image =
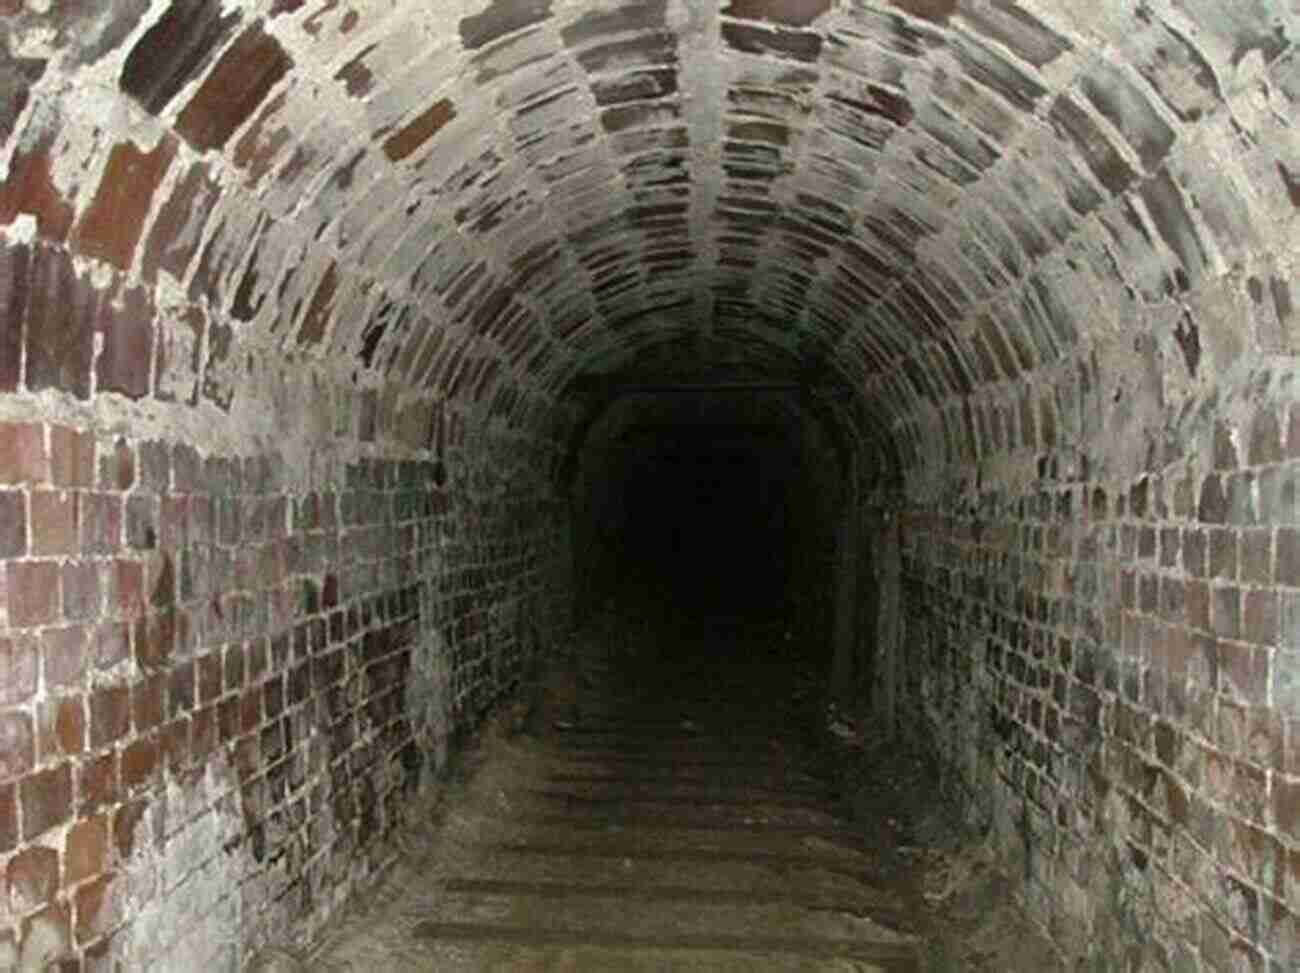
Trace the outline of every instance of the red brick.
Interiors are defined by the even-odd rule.
[[[108,843],[108,824],[105,815],[99,815],[76,821],[66,834],[64,848],[64,886],[69,887],[103,872],[107,863]]]
[[[257,23],[249,26],[224,53],[175,122],[176,130],[200,152],[222,147],[232,134],[255,110],[274,86],[292,66],[292,60],[273,36],[266,34]]]
[[[95,471],[95,440],[91,433],[56,425],[50,427],[51,467],[52,482],[57,487],[87,489],[93,488]]]
[[[131,710],[129,689],[124,686],[96,687],[90,698],[90,742],[92,749],[99,749],[109,745],[124,737],[130,729]]]
[[[18,811],[17,784],[0,784],[0,855],[7,854],[16,847],[18,839]]]
[[[41,761],[50,762],[61,757],[78,757],[84,752],[86,743],[86,720],[83,696],[78,695],[50,697],[41,704],[40,711],[38,740]]]
[[[7,179],[0,181],[0,225],[10,225],[19,213],[33,214],[36,219],[39,237],[44,240],[59,241],[65,240],[73,222],[74,207],[60,192],[53,179],[53,164],[51,151],[55,137],[53,133],[45,134],[29,131],[24,135],[24,143],[17,148],[10,161]]]
[[[95,759],[83,761],[78,767],[78,799],[77,813],[83,815],[89,814],[117,803],[119,799],[118,753],[114,750],[106,753]]]
[[[75,906],[76,918],[75,927],[77,943],[84,945],[97,939],[117,926],[125,917],[122,913],[121,896],[112,894],[113,873],[107,873],[81,886],[75,893]]]
[[[146,737],[134,741],[123,750],[121,757],[121,778],[123,787],[130,791],[148,782],[159,765],[159,748],[155,737]]]
[[[45,449],[44,428],[37,424],[0,422],[0,484],[33,484],[48,482],[50,475],[50,468]]]
[[[16,490],[0,490],[0,560],[23,557],[28,552],[28,519],[25,494]]]
[[[75,492],[38,490],[32,492],[30,499],[30,516],[32,553],[38,556],[53,555],[72,555],[78,553],[79,521],[79,495]]]
[[[6,870],[6,879],[9,892],[17,914],[21,915],[43,907],[53,898],[59,887],[59,855],[54,849],[36,846],[24,849],[11,859]]]
[[[1245,640],[1259,645],[1270,646],[1277,644],[1279,615],[1279,602],[1276,590],[1249,590],[1244,593],[1244,599],[1242,623],[1242,635]]]
[[[0,781],[12,780],[31,771],[35,764],[35,742],[31,714],[23,710],[0,711]]]
[[[47,561],[8,562],[6,574],[10,624],[17,629],[50,624],[59,617],[59,565],[55,562]]]
[[[23,821],[23,839],[29,841],[51,829],[71,820],[73,803],[71,764],[65,763],[55,768],[29,776],[20,781],[19,790]]]
[[[45,630],[41,637],[42,668],[47,689],[79,684],[84,677],[89,661],[89,629],[81,626],[70,626]]]
[[[71,621],[83,621],[97,618],[101,613],[101,592],[99,563],[93,562],[68,562],[63,565],[62,574],[62,597],[64,617]]]
[[[77,232],[76,244],[81,252],[106,261],[123,271],[130,269],[138,242],[155,194],[174,156],[176,147],[174,139],[164,136],[152,150],[142,151],[134,142],[124,141],[113,146],[94,198],[84,213]]]
[[[32,638],[0,638],[0,705],[20,704],[26,702],[35,694],[39,667],[38,643]]]
[[[144,594],[144,567],[143,562],[131,560],[119,559],[113,562],[112,608],[117,612],[132,617],[144,610],[145,603]]]

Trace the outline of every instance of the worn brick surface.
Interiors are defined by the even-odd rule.
[[[127,0],[106,6],[0,1],[13,37],[0,64],[0,711],[31,719],[38,763],[0,794],[0,854],[61,813],[58,768],[74,766],[75,801],[112,817],[114,875],[77,864],[72,888],[0,915],[0,944],[58,939],[67,967],[215,968],[246,963],[260,944],[309,934],[393,855],[381,836],[448,739],[516,686],[529,650],[555,627],[561,497],[603,374],[797,386],[800,437],[835,439],[845,480],[799,496],[823,513],[865,496],[903,524],[901,725],[938,747],[1023,884],[1015,892],[1071,960],[1101,968],[1286,969],[1300,964],[1296,835],[1290,821],[1300,637],[1300,410],[1292,384],[1300,332],[1292,270],[1300,167],[1292,123],[1300,97],[1297,12],[1286,2],[1108,4],[736,0],[724,5],[669,3],[244,4]],[[193,939],[231,944],[233,962],[187,951],[150,926],[191,845],[229,835],[211,879],[239,908],[206,910]],[[794,600],[816,634],[835,611],[829,582]],[[831,538],[808,535],[797,559],[831,572]],[[637,406],[665,429],[684,414],[642,395]],[[400,709],[407,692],[440,699],[438,719]],[[85,756],[62,700],[82,700]],[[703,398],[693,421],[738,410]]]

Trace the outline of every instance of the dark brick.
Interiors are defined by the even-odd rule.
[[[148,783],[159,768],[159,749],[157,741],[154,737],[146,737],[135,740],[124,749],[121,756],[121,779],[123,788],[130,791]]]
[[[64,763],[58,767],[29,776],[20,781],[19,790],[23,816],[22,829],[24,840],[29,841],[49,830],[63,824],[72,818],[73,800],[71,763]]]
[[[1228,507],[1228,499],[1224,492],[1220,478],[1216,475],[1210,475],[1205,477],[1202,483],[1198,511],[1198,518],[1202,523],[1217,524],[1227,523]]]
[[[22,365],[22,323],[25,319],[30,273],[30,251],[27,245],[9,242],[0,252],[0,319],[8,324],[0,329],[0,393],[17,391],[21,377]]]
[[[238,11],[227,13],[223,8],[198,0],[174,0],[155,24],[149,28],[128,55],[120,77],[120,87],[151,114],[158,115],[189,81],[195,79],[241,19]]]
[[[167,675],[162,673],[153,673],[131,687],[133,724],[137,733],[147,732],[162,724],[166,715],[166,693],[169,680]]]
[[[249,26],[224,53],[176,121],[176,130],[199,151],[221,148],[239,126],[251,116],[270,91],[293,65],[292,59],[273,36],[266,34],[256,22]]]

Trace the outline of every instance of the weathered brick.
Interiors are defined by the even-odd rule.
[[[64,885],[70,886],[103,873],[108,865],[108,822],[104,814],[77,820],[69,830],[64,841]]]
[[[68,621],[87,621],[97,618],[101,611],[101,589],[99,563],[91,561],[64,563],[62,570],[62,593],[63,615]]]
[[[80,494],[68,491],[34,490],[30,496],[30,520],[32,553],[39,556],[77,554],[79,547],[80,523]]]
[[[81,757],[86,747],[86,722],[83,697],[79,695],[62,695],[48,698],[41,703],[38,712],[38,745],[39,759],[43,762],[52,762],[62,757]]]
[[[50,475],[50,465],[45,446],[45,428],[37,424],[0,422],[0,484],[30,484],[48,482]]]
[[[164,136],[153,149],[143,150],[131,141],[118,142],[111,150],[95,196],[83,215],[75,236],[76,245],[84,254],[104,260],[123,271],[130,269],[139,239],[154,196],[175,154],[175,139]]]
[[[6,854],[10,852],[16,847],[18,840],[18,808],[17,783],[0,784],[0,854]]]
[[[111,750],[97,757],[81,761],[77,766],[77,784],[78,794],[77,815],[90,815],[118,803],[120,791],[118,772],[118,751]]]
[[[59,565],[52,561],[12,561],[7,564],[6,583],[10,624],[18,629],[49,624],[57,620],[59,613]]]
[[[22,915],[43,907],[53,898],[59,887],[59,856],[55,849],[37,846],[24,849],[11,859],[6,870],[6,881],[10,898],[18,915]]]
[[[28,712],[21,710],[0,711],[0,781],[9,781],[31,771],[35,764],[36,755],[35,740],[31,716]]]
[[[176,121],[176,130],[199,151],[222,147],[238,127],[251,116],[270,91],[294,64],[274,36],[266,34],[257,23],[249,26],[224,53]]]
[[[51,474],[54,487],[88,489],[94,487],[95,461],[95,442],[93,434],[54,424],[49,430],[50,440]]]
[[[67,253],[46,248],[38,251],[33,271],[33,284],[29,299],[27,324],[25,330],[26,386],[33,391],[51,390],[66,392],[80,399],[90,398],[91,372],[94,355],[94,326],[102,296],[89,277],[79,276]]]
[[[1276,558],[1275,579],[1278,584],[1293,588],[1300,587],[1300,529],[1286,528],[1277,530],[1276,545]]]
[[[27,554],[28,536],[28,521],[26,497],[24,493],[16,490],[0,490],[0,560],[22,557]]]
[[[0,635],[0,706],[25,703],[36,693],[39,666],[37,643],[34,639],[4,637]]]
[[[116,301],[106,304],[100,316],[98,331],[102,347],[96,361],[97,390],[102,393],[116,393],[137,401],[149,394],[154,360],[155,330],[155,310],[146,291],[140,288],[128,288]]]
[[[89,697],[90,723],[90,746],[95,750],[112,744],[126,736],[130,728],[131,712],[129,687],[124,686],[101,686],[95,688]]]
[[[52,769],[35,773],[22,779],[19,783],[19,792],[22,809],[22,828],[24,840],[30,841],[49,830],[71,820],[73,807],[72,776],[72,763],[64,763]]]
[[[151,736],[137,739],[131,742],[122,752],[120,768],[122,785],[127,790],[133,790],[149,782],[160,765],[157,739]]]
[[[134,727],[138,733],[149,731],[160,725],[164,721],[166,714],[166,695],[168,675],[156,672],[135,684],[131,689]]]
[[[123,545],[123,498],[117,493],[94,492],[81,494],[82,551],[89,555],[111,555],[121,550]]]
[[[40,636],[43,678],[46,688],[72,686],[82,682],[89,662],[89,630],[81,625],[45,629]]]

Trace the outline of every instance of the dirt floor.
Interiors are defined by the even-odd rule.
[[[408,853],[380,887],[336,921],[308,957],[266,956],[260,970],[324,973],[436,970],[649,970],[986,971],[1038,973],[1062,968],[1057,957],[1011,902],[1011,882],[996,869],[986,848],[960,834],[952,812],[932,792],[935,775],[925,755],[872,743],[870,731],[827,709],[819,665],[803,662],[781,629],[719,620],[666,633],[609,612],[573,639],[570,654],[547,677],[528,706],[517,705],[489,720],[454,774],[421,814],[427,824],[405,837]]]

